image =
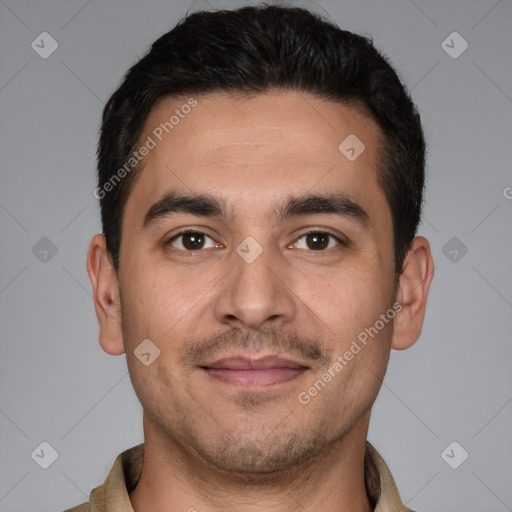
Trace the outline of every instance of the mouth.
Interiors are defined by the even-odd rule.
[[[259,358],[251,358],[244,356],[237,356],[219,359],[201,366],[201,369],[206,372],[209,376],[225,383],[245,388],[265,388],[290,381],[305,373],[310,368],[303,364],[286,358],[275,356],[267,356]]]

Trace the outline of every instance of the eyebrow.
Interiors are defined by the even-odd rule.
[[[226,207],[224,202],[213,196],[204,194],[198,195],[189,195],[179,194],[175,192],[169,192],[164,195],[148,209],[145,215],[141,230],[145,229],[159,220],[176,213],[185,213],[198,216],[211,217],[219,217],[224,218],[226,215]]]
[[[369,214],[357,203],[344,194],[339,193],[327,194],[313,194],[309,193],[298,197],[290,197],[269,216],[273,223],[277,224],[293,217],[318,214],[334,214],[351,219],[365,229],[369,229],[371,225]],[[226,219],[228,215],[228,209],[224,200],[208,194],[191,195],[174,192],[168,192],[153,204],[145,214],[141,231],[156,223],[160,220],[177,213],[184,213],[199,216]]]
[[[338,193],[320,195],[314,194],[307,194],[303,196],[289,198],[287,202],[281,206],[277,213],[273,216],[276,223],[278,223],[289,218],[303,215],[320,214],[334,214],[351,219],[367,230],[371,227],[370,217],[362,206],[350,199],[346,194]]]

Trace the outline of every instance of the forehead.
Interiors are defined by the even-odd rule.
[[[127,203],[126,212],[133,207],[141,210],[170,190],[191,193],[213,192],[227,199],[227,205],[255,211],[273,205],[282,197],[301,194],[343,192],[360,202],[368,203],[369,199],[386,201],[377,183],[378,149],[381,145],[382,135],[374,120],[361,108],[288,91],[275,91],[252,96],[230,95],[223,93],[195,97],[165,98],[157,103],[146,120],[140,142],[151,139],[153,147],[143,159]]]

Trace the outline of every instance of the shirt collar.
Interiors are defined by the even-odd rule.
[[[126,450],[117,457],[111,470],[104,483],[91,491],[89,506],[91,512],[134,512],[128,495],[136,486],[142,474],[144,451],[143,443]],[[389,469],[384,460],[370,442],[366,441],[365,462],[365,481],[368,494],[375,505],[374,512],[413,512],[402,503],[396,485]]]

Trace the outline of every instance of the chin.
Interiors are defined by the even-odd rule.
[[[248,432],[242,433],[236,433],[221,440],[203,445],[197,445],[197,438],[194,448],[201,458],[218,471],[236,474],[246,483],[253,482],[262,484],[261,479],[276,478],[276,473],[286,474],[287,471],[306,464],[318,456],[322,449],[330,445],[332,441],[326,438],[325,429],[320,429],[315,433],[302,430],[301,432],[275,433],[279,425],[273,431],[266,433],[261,429],[255,428]]]

